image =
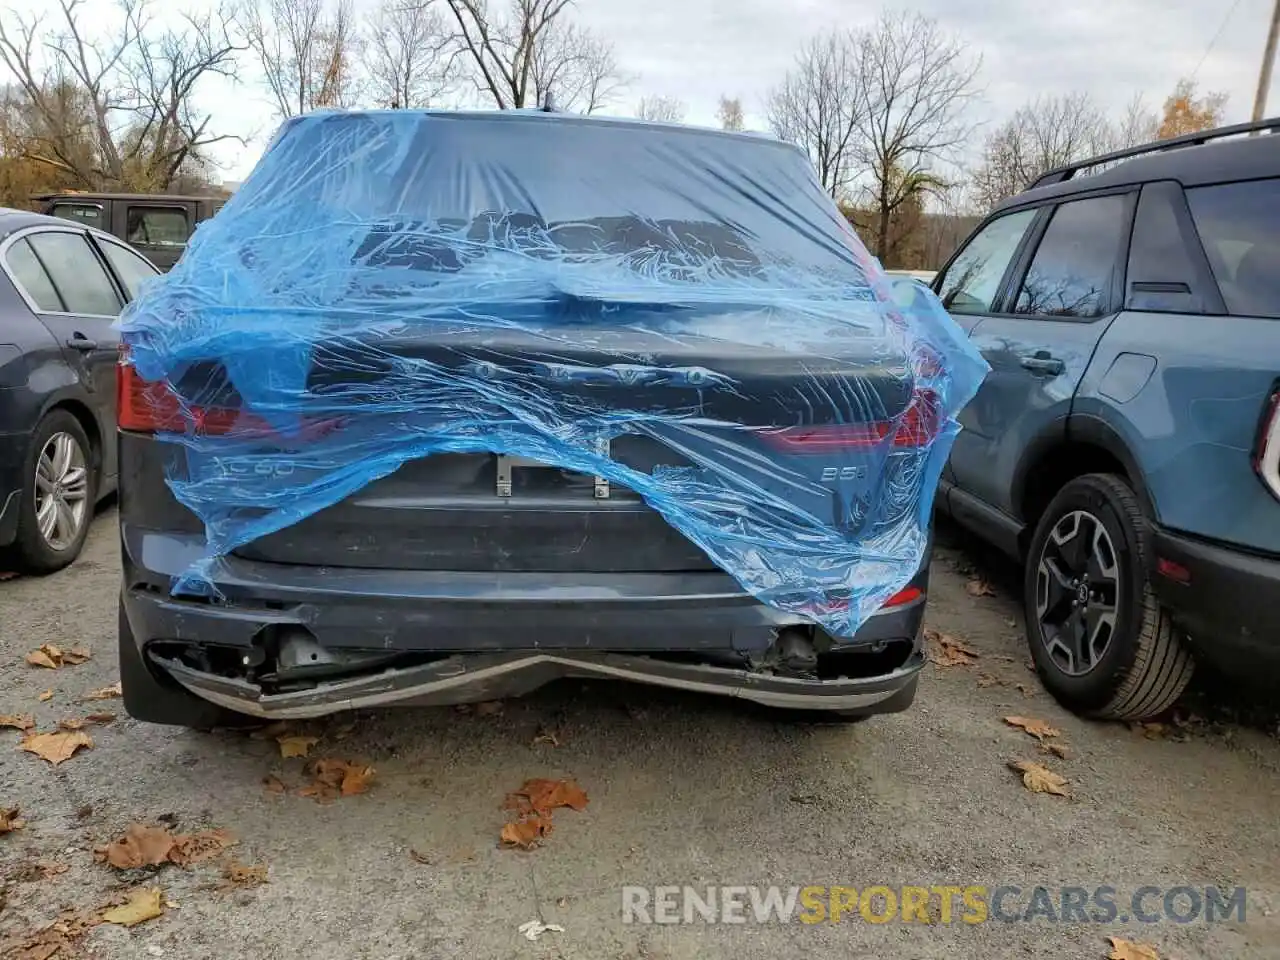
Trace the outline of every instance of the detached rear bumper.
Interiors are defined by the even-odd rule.
[[[217,604],[168,596],[170,578],[185,571],[202,551],[201,537],[144,531],[122,521],[125,586],[122,597],[130,638],[157,679],[178,683],[196,695],[237,712],[272,719],[313,717],[341,710],[392,705],[446,705],[521,695],[559,677],[618,679],[735,697],[774,707],[877,713],[905,709],[912,700],[923,659],[919,650],[928,567],[913,582],[923,593],[918,599],[875,614],[852,640],[838,644],[836,652],[888,646],[906,653],[883,668],[825,679],[784,670],[746,669],[746,663],[763,663],[782,629],[806,625],[802,619],[759,603],[725,573],[631,574],[446,573],[290,566],[230,557],[219,560],[211,576],[225,598]],[[194,668],[171,653],[173,642],[253,653],[271,632],[301,630],[327,651],[371,651],[433,656],[430,660],[311,682],[301,689],[265,689],[252,680]]]

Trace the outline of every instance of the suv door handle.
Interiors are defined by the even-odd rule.
[[[1059,375],[1065,371],[1065,365],[1062,360],[1051,356],[1047,351],[1041,350],[1032,355],[1021,357],[1019,362],[1021,366],[1031,371]]]
[[[97,341],[89,339],[79,336],[66,339],[65,345],[70,348],[85,352],[90,352],[96,350],[98,346]]]

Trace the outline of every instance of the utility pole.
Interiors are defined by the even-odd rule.
[[[1270,88],[1278,38],[1280,34],[1280,0],[1276,0],[1266,43],[1253,110],[1252,120],[1257,123],[1264,118],[1267,96]]]

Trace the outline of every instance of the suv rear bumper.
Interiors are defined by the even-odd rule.
[[[523,694],[559,676],[624,679],[740,697],[770,706],[875,713],[905,709],[910,704],[923,660],[920,647],[925,597],[878,612],[841,650],[886,641],[911,650],[906,658],[879,675],[817,679],[720,665],[747,657],[762,658],[785,627],[805,624],[802,619],[759,603],[722,571],[673,574],[507,574],[347,569],[293,566],[228,557],[218,560],[210,574],[224,598],[217,603],[169,597],[169,582],[202,555],[203,538],[142,530],[122,521],[124,611],[132,637],[152,672],[224,707],[265,718],[298,718],[365,706],[460,703]],[[443,654],[432,662],[329,680],[296,692],[266,693],[255,683],[196,670],[148,645],[170,641],[252,650],[266,629],[302,628],[324,649]],[[914,583],[927,588],[927,565]]]
[[[1255,674],[1261,658],[1280,668],[1280,558],[1250,553],[1156,527],[1153,531],[1153,565],[1150,580],[1160,601],[1167,606],[1188,634],[1198,656],[1223,670],[1243,675]],[[1176,568],[1186,571],[1185,577]]]

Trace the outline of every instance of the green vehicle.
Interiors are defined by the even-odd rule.
[[[41,195],[33,198],[40,203],[39,212],[95,228],[120,238],[143,254],[164,272],[177,262],[198,223],[213,216],[226,203],[222,197],[139,194],[75,193]]]

